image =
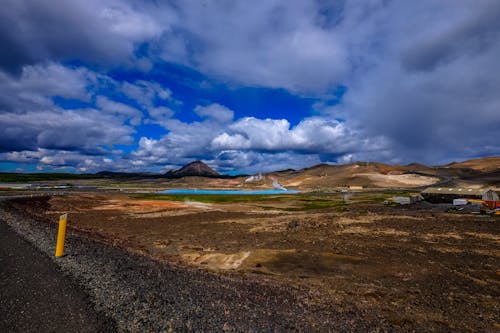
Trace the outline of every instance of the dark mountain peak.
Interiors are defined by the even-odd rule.
[[[168,171],[167,175],[178,177],[191,176],[207,176],[211,177],[215,176],[219,176],[220,174],[211,168],[203,162],[199,160],[189,163],[178,170]]]

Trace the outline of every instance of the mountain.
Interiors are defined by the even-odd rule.
[[[201,161],[198,160],[190,163],[177,170],[172,170],[166,173],[165,176],[178,178],[188,176],[214,177],[220,176],[220,174]]]

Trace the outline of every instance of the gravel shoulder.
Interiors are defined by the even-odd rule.
[[[95,311],[105,314],[116,323],[116,330],[122,332],[161,332],[168,331],[216,332],[225,331],[252,332],[283,332],[296,331],[303,332],[320,331],[349,332],[390,331],[394,329],[381,317],[366,313],[346,303],[341,309],[314,301],[322,295],[313,295],[303,290],[252,277],[232,275],[220,275],[193,268],[181,267],[155,261],[143,256],[128,253],[120,249],[71,232],[67,236],[65,251],[68,255],[54,260],[53,253],[56,235],[55,225],[38,222],[21,212],[12,210],[6,203],[0,203],[0,216],[11,228],[26,239],[45,255],[46,259],[57,263],[58,269],[78,282],[79,286],[94,304]],[[68,287],[76,292],[78,287]]]

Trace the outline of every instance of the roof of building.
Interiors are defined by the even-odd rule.
[[[487,192],[491,191],[493,190],[488,188],[486,189],[478,189],[464,188],[460,188],[438,187],[440,188],[434,187],[430,187],[425,189],[422,193],[437,194],[449,194],[470,195],[482,195]]]

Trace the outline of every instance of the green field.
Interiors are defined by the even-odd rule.
[[[314,195],[304,194],[263,195],[191,195],[172,195],[150,194],[141,194],[134,197],[140,199],[158,200],[179,201],[183,202],[188,201],[217,204],[232,203],[256,203],[260,207],[264,209],[278,209],[288,211],[296,211],[311,210],[331,208],[336,208],[343,210],[346,205],[340,196],[336,195],[312,194]]]
[[[334,208],[337,211],[344,211],[348,209],[349,205],[355,204],[376,203],[381,203],[389,197],[397,195],[409,195],[412,193],[402,192],[386,191],[388,192],[365,192],[353,194],[348,200],[343,201],[343,193],[311,193],[291,194],[269,195],[257,195],[241,194],[235,195],[221,194],[213,195],[181,194],[177,195],[165,194],[143,194],[133,196],[138,199],[159,200],[189,202],[187,201],[214,204],[237,203],[244,203],[257,204],[259,208],[268,209],[275,209],[287,211],[302,211],[328,209]]]
[[[296,200],[297,194],[277,195],[252,195],[248,194],[234,195],[225,194],[209,195],[187,194],[172,195],[154,194],[143,194],[134,196],[139,199],[165,200],[170,201],[192,201],[206,203],[242,203],[270,201],[277,202],[281,201]]]

